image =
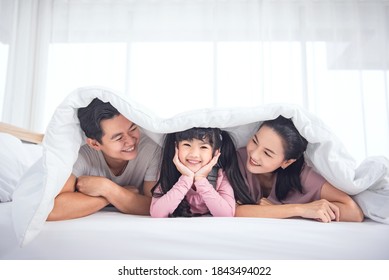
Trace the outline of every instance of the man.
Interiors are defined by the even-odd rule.
[[[158,176],[160,156],[160,147],[140,131],[138,126],[123,116],[109,103],[104,103],[96,97],[87,107],[78,109],[78,116],[81,128],[87,137],[86,142],[80,149],[78,158],[73,167],[72,173],[55,200],[53,209],[48,217],[48,221],[71,219],[86,216],[96,212],[110,204],[123,213],[142,215],[149,215],[151,199],[151,189],[155,184]]]

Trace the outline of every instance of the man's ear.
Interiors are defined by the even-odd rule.
[[[86,141],[87,144],[93,149],[97,150],[101,150],[101,144],[96,140],[91,138],[87,138]]]
[[[284,169],[285,169],[290,165],[296,161],[296,159],[288,159],[290,160],[286,160],[281,164],[281,168]]]

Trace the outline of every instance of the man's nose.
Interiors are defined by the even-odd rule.
[[[125,135],[124,136],[124,141],[126,144],[130,144],[131,145],[135,143],[135,139],[131,134],[127,134]]]

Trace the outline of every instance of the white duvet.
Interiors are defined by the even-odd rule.
[[[21,246],[27,244],[39,234],[47,217],[53,206],[54,199],[64,184],[71,172],[73,164],[77,157],[79,147],[84,143],[84,137],[79,125],[77,114],[77,109],[88,105],[93,98],[97,97],[104,101],[109,101],[114,106],[125,116],[143,128],[143,131],[159,144],[164,133],[178,131],[197,126],[222,128],[231,132],[235,139],[238,147],[244,146],[250,136],[256,131],[259,121],[275,118],[279,115],[291,118],[300,132],[309,142],[306,157],[307,162],[311,165],[331,183],[354,197],[362,208],[365,215],[375,221],[389,224],[389,160],[384,157],[368,158],[358,166],[353,158],[349,155],[341,142],[320,119],[299,107],[285,104],[275,104],[244,108],[218,108],[198,110],[183,113],[170,118],[163,119],[155,115],[146,107],[128,98],[123,98],[110,90],[98,87],[76,89],[57,108],[46,130],[43,142],[43,156],[28,169],[19,182],[17,187],[13,194],[12,213],[16,235]]]

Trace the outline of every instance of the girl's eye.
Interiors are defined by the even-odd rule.
[[[266,156],[271,157],[272,157],[271,154],[266,151],[264,152]]]
[[[188,147],[190,147],[190,144],[188,143],[184,143],[181,145]]]
[[[253,143],[257,144],[257,140],[254,138],[252,138]]]
[[[134,127],[130,127],[132,128],[128,131],[133,132],[136,130],[137,130],[138,127],[136,126],[132,126]]]
[[[114,140],[117,141],[121,141],[122,140],[122,136],[118,137]]]
[[[201,149],[209,149],[209,147],[207,146],[201,146]]]

